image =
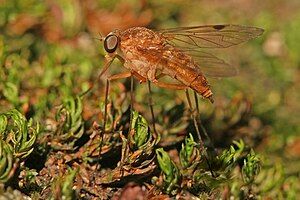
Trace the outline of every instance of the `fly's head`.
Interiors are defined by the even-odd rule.
[[[116,30],[116,31],[109,33],[104,39],[104,48],[106,52],[111,54],[116,52],[120,44],[120,38],[118,32],[120,32]]]

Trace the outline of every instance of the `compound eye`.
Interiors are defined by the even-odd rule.
[[[115,52],[118,46],[119,41],[117,36],[115,35],[109,35],[105,38],[104,42],[104,46],[105,50],[109,53],[111,53]]]

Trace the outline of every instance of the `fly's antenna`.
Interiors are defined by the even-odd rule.
[[[100,41],[101,43],[104,39],[103,35],[99,32],[99,34],[98,32],[99,38],[95,37],[92,37],[92,38]]]

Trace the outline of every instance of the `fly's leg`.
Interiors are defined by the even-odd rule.
[[[149,79],[148,82],[149,98],[149,105],[152,117],[153,129],[156,136],[157,138],[158,136],[158,132],[157,134],[155,123],[155,119],[153,107],[153,101],[152,96],[151,83]],[[156,84],[155,85],[159,87],[173,89],[178,90],[182,90],[187,88],[187,86],[180,84],[174,84],[162,82],[157,81],[152,83]]]
[[[122,140],[123,142],[122,148],[122,152],[120,164],[120,174],[122,178],[124,174],[123,165],[128,155],[129,151],[129,147],[128,140],[123,136]],[[134,93],[133,91],[134,87],[134,83],[133,76],[131,73],[130,80],[130,96],[131,100],[130,105],[130,117],[129,130],[128,135],[134,130],[130,129],[132,128],[132,122],[134,106]],[[124,147],[125,145],[125,149],[123,149]],[[122,137],[122,134],[121,135]]]
[[[201,137],[197,121],[196,117],[194,113],[194,111],[191,100],[189,94],[188,89],[186,89],[186,95],[188,103],[192,117],[196,131],[199,141],[201,150],[204,150],[204,146],[203,141]]]
[[[196,107],[197,123],[200,125],[201,129],[201,130],[206,138],[208,142],[211,146],[214,152],[215,150],[214,145],[206,130],[201,121],[200,115],[199,104],[197,94],[194,90],[194,99]]]
[[[130,124],[132,123],[132,119],[133,105],[134,100],[133,97],[133,76],[131,72],[125,72],[121,73],[112,75],[111,76],[107,78],[107,85],[109,85],[110,81],[119,80],[117,79],[122,79],[126,78],[131,77],[131,98],[130,113],[131,111],[130,118]],[[122,154],[122,158],[120,164],[121,177],[124,173],[123,169],[124,159],[125,159],[127,155],[123,154],[125,155]],[[105,101],[106,101],[105,105],[107,105],[108,88],[107,86],[106,95]],[[105,118],[106,119],[107,112],[107,106],[105,106]],[[124,144],[126,147],[127,149],[128,144]],[[127,140],[121,139],[127,143]],[[102,141],[103,141],[103,134],[101,140]],[[102,143],[101,142],[101,146],[99,147],[102,147]],[[101,152],[101,148],[100,149],[100,154]],[[128,151],[123,151],[126,152]],[[107,121],[105,120],[105,122]],[[129,131],[131,131],[130,129]]]
[[[134,81],[133,76],[137,77],[140,81],[140,83],[145,82],[148,80],[136,72],[134,71],[130,71],[132,72],[127,72],[114,75],[113,75],[108,79],[113,80],[115,80],[123,78],[127,78],[130,77],[130,96],[131,100],[130,107],[130,125],[129,132],[132,131],[131,128],[133,126],[131,126],[133,114],[134,106],[134,90],[133,92],[134,86]],[[127,157],[128,151],[124,151],[124,152],[121,159],[119,169],[120,167],[120,173],[122,177],[124,173],[123,166],[125,158]],[[125,61],[124,58],[119,55],[116,55],[116,58],[120,60],[120,61],[124,66]],[[125,142],[126,150],[128,147],[128,140],[124,139],[126,140],[123,139],[123,142]]]
[[[156,78],[157,80],[167,75],[163,73],[161,73],[157,75]]]
[[[130,108],[130,120],[129,133],[131,130],[132,117],[134,102],[133,86],[134,82],[133,77],[133,73],[131,72],[123,72],[125,73],[116,74],[109,77],[109,79],[110,81],[120,79],[126,78],[130,77],[130,95],[131,99]],[[127,157],[128,151],[124,151],[124,153],[122,149],[122,157],[120,163],[120,167],[119,165],[121,177],[124,175],[123,165],[124,163],[125,158]],[[125,62],[124,58],[119,55],[116,55],[116,58],[119,59],[122,64],[123,66]],[[128,140],[127,140],[123,138],[122,140],[127,150],[128,146]],[[121,133],[121,137],[122,139],[122,135]]]
[[[159,138],[157,137],[159,136],[157,130],[156,132],[155,119],[153,105],[152,92],[151,88],[151,84],[149,80],[148,79],[148,83],[149,99],[149,105],[151,113],[152,119],[153,130],[155,135],[155,139]]]
[[[130,83],[131,87],[130,90],[131,102],[131,106],[130,110],[132,115],[133,109],[134,96],[133,93],[133,84],[134,80],[133,79],[133,75],[137,77],[140,81],[141,82],[139,83],[146,82],[146,79],[136,72],[132,71],[130,72],[124,73],[122,78],[126,78],[131,77],[131,85]],[[119,59],[122,64],[123,66],[125,62],[125,61],[123,57],[119,55],[116,55],[116,58]],[[130,119],[130,121],[132,117],[131,115]],[[123,75],[118,76],[120,77]],[[125,75],[126,74],[128,75]]]
[[[99,75],[98,77],[99,81],[102,76],[108,69],[112,63],[113,61],[116,57],[117,56],[111,56],[113,57],[107,56],[105,58],[105,62],[104,66]]]
[[[154,68],[149,70],[148,69],[147,76],[148,80],[154,83],[158,82],[157,81],[156,76],[156,69]]]
[[[105,96],[105,100],[104,117],[103,121],[104,120],[102,129],[100,137],[99,152],[99,160],[100,160],[102,148],[105,131],[106,124],[107,118],[107,113],[108,97],[110,81],[119,79],[126,78],[131,76],[131,73],[129,72],[123,72],[125,73],[116,74],[111,76],[107,78],[106,83]],[[98,77],[99,81],[101,77],[105,72],[106,72],[112,63],[113,61],[118,56],[114,56],[112,57],[106,57],[104,66]]]
[[[104,120],[102,129],[100,137],[99,152],[99,160],[100,160],[102,149],[103,142],[105,131],[107,116],[107,111],[108,99],[109,85],[109,81],[107,78],[106,82],[105,97],[105,102],[104,113],[104,117],[103,121]]]
[[[202,149],[204,148],[203,143],[203,141],[201,137],[198,125],[195,114],[193,112],[192,102],[191,101],[188,90],[188,86],[187,86],[183,84],[177,84],[161,82],[157,82],[153,84],[157,85],[156,86],[164,88],[179,90],[186,90],[186,95],[190,109],[192,116],[194,124],[199,141]],[[198,104],[196,104],[197,110],[198,113],[199,108]]]
[[[131,79],[130,94],[131,98],[130,113],[131,111],[130,121],[130,125],[131,123],[132,118],[133,106],[134,99],[133,90],[133,76],[131,72],[122,72],[124,73],[114,74],[116,75],[112,75],[107,79],[110,81],[121,79],[127,78],[130,77]]]
[[[197,123],[198,124],[199,124],[203,133],[208,141],[209,145],[211,145],[210,148],[211,150],[207,152],[206,150],[205,153],[205,158],[211,173],[213,177],[215,177],[215,173],[213,172],[209,157],[215,157],[217,155],[215,149],[214,145],[207,132],[201,121],[200,114],[198,99],[197,94],[194,90],[194,99],[196,107]]]
[[[133,126],[131,126],[133,114],[134,106],[134,90],[133,92],[134,87],[134,83],[133,76],[131,76],[130,83],[130,95],[131,99],[130,112],[130,130],[128,131],[131,131],[131,127]]]
[[[116,56],[105,56],[104,65],[99,75],[98,76],[97,80],[101,80],[100,79],[103,75],[108,69],[112,63]],[[95,84],[93,82],[90,87],[89,86],[88,90],[83,92],[80,96],[83,96],[89,92],[93,89]]]
[[[148,80],[146,78],[142,76],[138,73],[134,71],[130,72],[138,79],[140,84],[145,82]]]
[[[140,84],[146,82],[148,80],[152,81],[151,80],[144,77],[138,73],[134,71],[130,72],[139,80]],[[166,75],[164,74],[162,74],[162,73],[158,75],[152,80],[156,80],[151,82],[155,83],[153,84],[157,84],[158,82],[157,80],[163,77],[164,76]],[[165,89],[167,87],[166,85]]]
[[[157,81],[159,82],[155,82],[154,84],[159,87],[164,88],[176,90],[183,90],[188,88],[189,87],[183,84],[175,84],[171,83],[161,82]]]
[[[115,80],[128,78],[132,76],[132,73],[130,72],[122,72],[124,73],[120,73],[112,75],[109,77],[108,78],[109,81],[111,81]]]
[[[130,95],[131,99],[130,110],[130,128],[131,130],[132,116],[132,115],[134,107],[134,99],[133,88],[134,84],[133,75],[137,77],[140,81],[140,83],[146,81],[144,77],[143,77],[137,73],[133,71],[131,72],[126,72],[118,75],[114,75],[116,76],[111,79],[126,78],[131,77],[130,84]],[[116,57],[124,66],[125,60],[122,56],[118,55],[116,55]],[[129,131],[131,131],[130,129]]]
[[[106,122],[107,118],[107,111],[108,99],[109,85],[109,81],[107,78],[106,82],[105,97],[105,98],[104,119],[102,120],[104,120],[102,129],[100,137],[99,152],[99,160],[100,160],[102,148],[103,142],[105,131]],[[116,56],[111,57],[107,56],[105,58],[105,63],[103,68],[100,73],[98,77],[98,80],[100,80],[101,76],[106,72],[112,63],[115,57]],[[94,85],[92,85],[88,91],[92,90],[92,89]]]
[[[199,141],[201,150],[203,150],[205,157],[207,163],[213,176],[215,176],[213,171],[212,170],[211,164],[209,161],[207,153],[204,147],[204,144],[200,133],[197,119],[198,117],[200,121],[200,114],[198,100],[196,95],[198,94],[195,91],[194,94],[195,101],[196,107],[196,117],[195,115],[191,99],[189,95],[188,88],[186,85],[182,84],[175,84],[162,82],[158,82],[153,84],[157,85],[156,86],[164,88],[179,90],[186,90],[186,95],[188,103],[193,120],[193,121],[196,131]],[[201,128],[207,138],[209,139],[208,135],[201,122],[200,124]]]

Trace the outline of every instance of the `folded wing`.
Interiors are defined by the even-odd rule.
[[[202,26],[186,27],[166,29],[160,30],[159,33],[165,38],[167,42],[175,46],[185,49],[212,48],[225,48],[242,43],[249,40],[257,37],[262,34],[264,30],[260,28],[248,26],[236,25],[226,24],[228,25],[208,25]]]

